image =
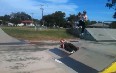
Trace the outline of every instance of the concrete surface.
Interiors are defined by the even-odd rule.
[[[0,45],[0,73],[78,73],[64,64],[63,63],[61,64],[56,62],[55,59],[57,59],[63,57],[64,55],[63,56],[60,54],[64,54],[64,52],[62,50],[56,48],[58,47],[57,45],[53,46],[42,46],[44,47],[36,45],[27,44],[25,45]],[[66,56],[68,56],[68,53],[65,53],[65,57]],[[59,54],[57,51],[59,50]],[[55,53],[56,51],[57,53],[57,54]]]
[[[78,43],[72,42],[75,46],[79,46],[80,48],[79,50],[67,58],[68,61],[70,57],[70,61],[71,59],[70,63],[71,61],[73,62],[74,60],[75,64],[73,66],[74,69],[80,73],[87,73],[85,72],[90,73],[95,73],[99,72],[103,70],[113,63],[114,62],[116,61],[116,42],[97,42],[91,41],[79,40],[79,41]],[[68,66],[70,66],[69,63]]]
[[[102,30],[104,31],[102,32],[99,31],[103,31],[99,29],[97,33],[97,29],[91,29],[93,30],[92,32],[88,30],[91,35],[97,40],[106,40],[106,39],[110,42],[98,42],[94,41],[76,40],[69,41],[76,46],[80,47],[80,49],[76,52],[72,54],[71,54],[63,49],[59,48],[59,44],[58,43],[53,45],[49,44],[51,41],[44,42],[43,46],[42,43],[38,44],[35,44],[35,42],[28,44],[14,44],[17,43],[22,42],[14,38],[9,36],[0,29],[0,33],[3,35],[0,35],[1,38],[0,39],[0,73],[97,73],[101,71],[107,67],[113,62],[116,61],[116,42],[114,42],[115,38],[115,34],[116,35],[114,30],[110,30],[106,33],[110,33],[111,35],[103,33],[106,32],[106,29]],[[3,42],[1,40],[4,40],[4,41]],[[6,38],[6,41],[4,39]],[[113,41],[113,42],[111,41],[112,39]],[[58,60],[57,63],[56,60],[57,60]],[[3,43],[4,43],[4,45],[2,44]],[[59,64],[58,61],[60,62]],[[103,37],[104,35],[104,39]],[[11,44],[12,42],[13,44]]]
[[[0,28],[0,44],[19,44],[24,43],[20,41],[15,38],[10,36],[7,34]]]
[[[78,73],[75,71],[71,68],[70,68],[64,64],[63,63],[61,64],[55,61],[55,59],[57,59],[62,57],[65,55],[61,56],[61,54],[64,54],[64,52],[62,50],[56,48],[60,47],[59,46],[59,43],[55,43],[52,41],[44,41],[36,42],[36,41],[29,43],[29,40],[28,42],[27,40],[28,43],[25,43],[12,37],[8,35],[1,29],[0,30],[0,73]],[[68,53],[66,53],[65,54],[67,56]],[[59,52],[58,54],[58,49],[59,51]]]
[[[90,40],[103,41],[116,41],[116,32],[115,34],[116,30],[116,29],[102,28],[86,28],[86,31],[84,37],[86,39],[90,39],[88,40],[92,39]]]

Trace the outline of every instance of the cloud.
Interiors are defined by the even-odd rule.
[[[69,1],[67,0],[47,0],[45,1],[56,3],[67,3]]]
[[[70,14],[75,13],[77,8],[78,8],[78,6],[72,3],[69,3],[68,0],[0,0],[0,6],[1,4],[0,9],[0,15],[9,14],[12,12],[23,12],[21,11],[28,13],[29,14],[34,13],[34,17],[40,19],[41,17],[40,3],[41,4],[45,5],[43,6],[44,10],[44,14],[47,15],[47,14],[51,14],[56,11],[62,11],[68,14]]]
[[[54,5],[47,5],[49,6],[45,8],[45,10],[46,12],[51,13],[57,11],[62,11],[66,13],[68,15],[69,14],[76,13],[76,8],[77,10],[78,6],[71,4],[67,4],[69,5],[65,4],[61,5],[63,4],[60,5],[56,5],[52,4]],[[47,10],[48,10],[49,11],[47,11]]]

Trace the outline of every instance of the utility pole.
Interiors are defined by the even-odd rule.
[[[40,9],[42,12],[42,25],[44,26],[43,14],[44,9],[43,6],[45,5],[40,4]]]
[[[32,17],[32,24],[33,22],[33,17],[34,13],[31,13]]]

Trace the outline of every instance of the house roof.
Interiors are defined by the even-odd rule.
[[[110,26],[102,23],[95,23],[97,24],[88,25],[91,27],[108,27]]]
[[[22,23],[32,23],[34,21],[30,20],[26,20],[22,21]]]

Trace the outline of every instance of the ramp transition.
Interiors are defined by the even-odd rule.
[[[86,28],[86,30],[84,34],[84,39],[88,40],[97,41],[113,41],[111,42],[116,41],[116,32],[115,34],[116,30],[116,29],[102,28]]]
[[[80,46],[80,49],[78,51],[71,55],[70,56],[59,59],[59,60],[76,71],[79,73],[98,73],[103,71],[110,66],[111,66],[112,63],[116,62],[116,47],[115,49],[116,45],[115,45],[116,43],[115,42],[111,43],[112,42],[105,42],[107,43],[101,42],[102,43],[98,42],[96,42],[86,41],[88,42],[84,41],[79,41],[79,43],[72,43],[76,46]]]
[[[79,62],[84,64],[89,67],[91,67],[91,68],[96,70],[100,72],[101,71],[108,67],[111,63],[112,65],[112,62],[114,62],[116,58],[115,56],[113,56],[101,53],[91,50],[90,50],[86,48],[81,48],[79,51],[70,56],[72,58]]]
[[[12,37],[7,34],[0,28],[0,44],[20,44],[24,42],[20,42],[22,41],[15,39],[17,38]]]

